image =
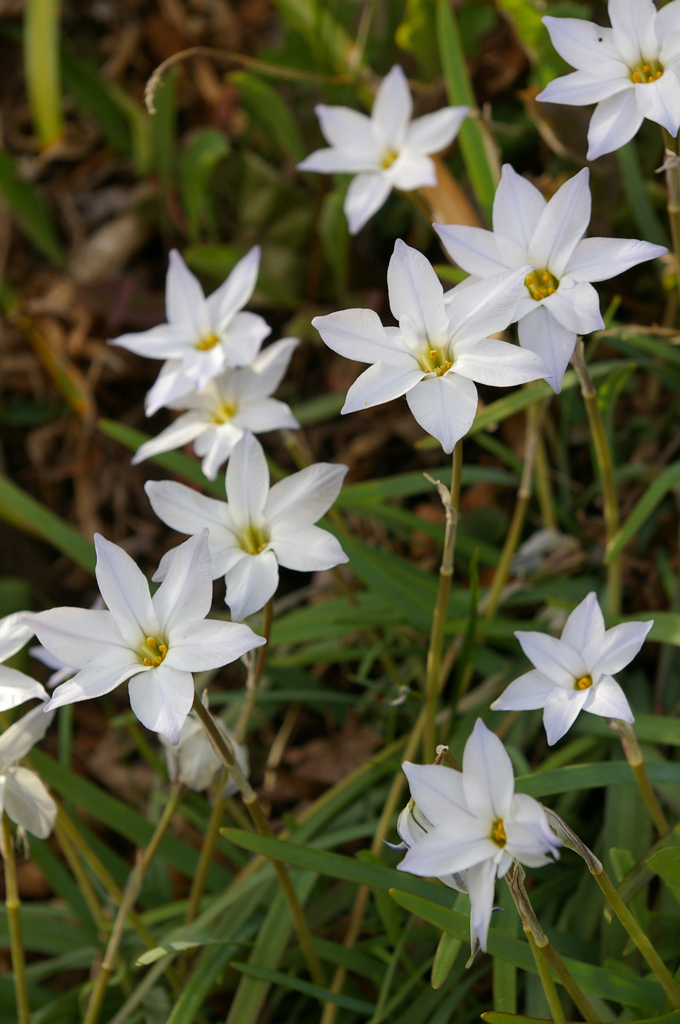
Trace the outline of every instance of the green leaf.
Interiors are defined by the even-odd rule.
[[[179,939],[167,942],[146,951],[137,958],[135,962],[136,966],[147,966],[168,955],[190,949],[197,948],[208,945],[231,945],[240,946],[242,943],[220,940],[209,938],[201,939]]]
[[[340,297],[346,295],[348,289],[349,273],[350,236],[343,206],[347,186],[333,188],[324,197],[318,221],[318,229],[325,258],[332,271],[336,293]]]
[[[0,194],[16,219],[20,228],[30,241],[57,267],[64,267],[66,260],[51,217],[39,191],[33,183],[22,180],[19,176],[13,159],[7,151],[0,149]]]
[[[184,260],[192,269],[221,283],[228,275],[245,253],[239,249],[229,245],[193,244],[183,251]],[[300,304],[297,298],[265,272],[259,272],[254,301],[259,295],[261,300],[263,294],[285,308],[296,309]]]
[[[680,719],[666,716],[647,714],[636,714],[635,721],[635,732],[640,741],[672,746],[680,746]],[[618,742],[618,734],[607,726],[605,721],[597,715],[585,714],[580,716],[574,728],[577,733],[611,739]]]
[[[94,574],[95,560],[95,553],[93,544],[85,538],[74,528],[6,477],[0,474],[0,516],[12,525],[31,535],[37,536],[51,544],[78,565]]]
[[[348,70],[348,61],[355,49],[354,40],[336,18],[327,5],[320,5],[314,0],[275,0],[275,4],[287,22],[305,38],[313,51],[322,64],[328,62],[337,71],[342,72]]]
[[[180,158],[180,192],[189,227],[189,235],[192,241],[196,241],[200,236],[202,229],[211,227],[214,222],[214,211],[212,206],[211,177],[216,166],[228,153],[230,149],[226,136],[215,128],[204,128],[195,133],[183,151]]]
[[[255,73],[248,71],[234,71],[228,76],[231,83],[237,87],[241,95],[241,102],[253,121],[260,123],[282,152],[295,162],[300,162],[305,156],[307,151],[297,121],[292,115],[288,105],[278,91]]]
[[[60,4],[54,0],[26,0],[24,11],[24,67],[26,83],[34,128],[42,150],[52,146],[62,138],[64,128],[60,84],[60,60],[59,49],[60,27]]]
[[[492,1011],[488,1011],[481,1014],[481,1019],[488,1024],[546,1024],[545,1019],[532,1018],[508,1013]],[[668,1014],[651,1018],[640,1019],[629,1022],[629,1024],[680,1024],[680,1010],[676,1010]],[[575,1022],[569,1022],[569,1024],[575,1024]]]
[[[654,207],[647,190],[647,184],[639,160],[635,138],[616,150],[621,178],[632,215],[640,233],[640,237],[656,244],[668,247],[669,243],[668,235]]]
[[[177,68],[172,68],[162,78],[155,92],[154,101],[156,112],[150,119],[150,135],[154,165],[159,177],[162,195],[167,200],[176,183],[177,160],[176,144],[177,126]]]
[[[608,563],[619,554],[641,528],[649,517],[669,492],[680,485],[680,461],[676,461],[666,468],[646,490],[635,506],[623,525],[607,546],[605,559]]]
[[[91,114],[97,121],[106,140],[117,150],[122,153],[131,153],[132,143],[130,127],[106,79],[88,63],[75,56],[67,47],[62,44],[61,57],[62,72],[65,86],[75,97],[80,108]]]
[[[232,962],[231,966],[242,973],[253,978],[313,997],[323,1003],[329,1002],[355,1012],[366,1014],[372,1014],[375,1009],[375,1004],[333,992],[330,990],[280,972],[257,967],[244,963]]]
[[[626,761],[610,761],[581,765],[569,765],[559,769],[521,776],[516,779],[516,791],[525,793],[536,798],[583,789],[589,789],[607,786],[628,784],[634,781],[632,770]],[[680,782],[680,762],[647,762],[647,769],[650,780],[657,783],[672,782]]]
[[[341,492],[336,503],[340,507],[348,505],[355,506],[361,504],[380,501],[395,497],[402,497],[433,492],[433,485],[425,477],[424,471],[415,471],[364,482],[346,485]],[[505,486],[516,487],[520,481],[516,475],[500,468],[491,466],[466,465],[462,467],[461,480],[462,487],[480,483],[490,483]],[[426,472],[433,478],[450,485],[451,467],[445,466],[430,468]]]
[[[431,984],[433,989],[439,989],[444,984],[463,945],[463,940],[443,930],[440,937],[431,974]]]
[[[680,905],[680,849],[676,848],[658,850],[654,855],[645,861],[649,866],[663,881],[672,893],[676,900]]]

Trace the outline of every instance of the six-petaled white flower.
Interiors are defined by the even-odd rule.
[[[6,711],[34,698],[47,699],[47,693],[41,684],[19,670],[0,664],[0,711]],[[33,629],[24,622],[25,612],[16,612],[0,619],[0,662],[4,662],[24,647],[34,634]]]
[[[438,153],[450,145],[469,111],[469,107],[446,107],[411,121],[413,103],[407,80],[402,68],[396,64],[382,81],[377,91],[370,117],[348,107],[319,105],[315,108],[322,132],[331,147],[313,152],[297,167],[301,170],[328,173],[351,173],[356,174],[348,189],[344,205],[351,233],[356,234],[377,210],[381,208],[393,188],[408,191],[437,184],[436,167],[428,154]]]
[[[191,711],[183,724],[177,744],[171,744],[161,733],[159,737],[166,751],[166,759],[169,777],[172,782],[178,782],[199,793],[209,787],[218,771],[223,768],[223,763],[217,756],[203,726],[195,712]],[[239,767],[246,778],[250,775],[248,748],[236,742],[233,736],[221,721],[215,717],[215,724],[229,740]],[[223,796],[231,796],[239,790],[230,775],[223,790]]]
[[[515,632],[524,652],[535,668],[512,682],[491,707],[495,710],[532,710],[544,708],[543,719],[549,745],[553,745],[569,730],[581,710],[631,723],[634,718],[625,694],[613,675],[625,667],[639,652],[654,621],[622,623],[606,631],[603,616],[595,593],[591,592],[570,614],[559,639],[544,633],[519,631]]]
[[[53,828],[58,808],[38,775],[18,763],[45,734],[54,717],[53,713],[44,714],[44,707],[40,704],[10,726],[0,737],[0,811],[4,811],[14,823],[42,839],[48,838]]]
[[[680,120],[680,3],[674,0],[657,11],[652,0],[610,0],[608,7],[611,29],[577,18],[543,17],[553,44],[559,54],[577,70],[553,81],[536,97],[540,101],[578,106],[597,103],[588,130],[588,159],[592,160],[623,146],[636,134],[645,118],[660,124],[673,136],[677,136]]]
[[[462,772],[440,765],[417,765],[407,762],[403,765],[415,803],[431,827],[418,838],[397,868],[419,876],[444,878],[465,872],[464,886],[470,894],[471,945],[477,935],[482,950],[486,951],[487,937],[494,897],[495,879],[504,876],[515,859],[530,867],[542,867],[558,856],[560,842],[550,828],[544,811],[538,802],[525,794],[515,794],[512,763],[499,738],[478,719],[464,749]]]
[[[498,386],[512,386],[545,376],[547,368],[539,357],[516,346],[487,336],[508,327],[521,296],[528,267],[502,272],[482,282],[456,287],[445,293],[428,259],[398,239],[387,271],[390,308],[400,327],[384,327],[377,313],[369,309],[350,309],[315,318],[312,322],[329,348],[350,359],[374,364],[351,385],[342,412],[347,413],[370,407],[404,396],[416,420],[430,434],[439,440],[445,452],[451,452],[456,442],[466,434],[475,417],[478,401],[475,382]]]
[[[337,497],[348,466],[323,463],[314,464],[269,486],[269,471],[262,447],[252,434],[246,433],[233,450],[226,471],[226,503],[200,494],[185,485],[173,481],[147,482],[145,488],[153,509],[160,519],[179,532],[193,534],[207,526],[213,578],[226,577],[226,600],[234,620],[240,620],[262,608],[275,592],[278,586],[279,566],[306,572],[328,569],[348,560],[335,537],[313,524],[327,512]],[[171,551],[162,559],[155,579],[163,579]]]
[[[164,583],[151,598],[147,579],[125,550],[95,534],[97,581],[108,611],[63,607],[24,616],[44,646],[57,659],[80,670],[72,679],[59,685],[46,709],[104,695],[128,679],[132,711],[148,729],[161,733],[175,744],[194,698],[193,672],[220,668],[266,641],[244,625],[205,619],[212,604],[212,586],[206,529],[174,550]]]
[[[253,294],[259,270],[260,248],[256,246],[240,260],[220,287],[206,298],[198,280],[188,268],[177,250],[172,250],[166,282],[166,313],[168,322],[141,333],[131,333],[120,336],[110,342],[144,357],[167,360],[161,373],[147,395],[146,412],[150,416],[163,406],[192,390],[199,390],[228,366],[247,366],[256,358],[263,340],[270,334],[271,329],[260,315],[242,310]]]
[[[202,470],[209,479],[214,480],[220,467],[227,460],[234,446],[246,431],[258,433],[284,428],[298,428],[299,424],[287,404],[271,397],[283,378],[299,338],[284,338],[261,351],[250,366],[227,370],[209,382],[198,392],[193,391],[167,404],[172,409],[187,410],[156,437],[141,445],[131,462],[136,464],[154,455],[175,449],[193,441],[196,454],[202,458]]]
[[[523,292],[513,319],[517,320],[520,345],[541,357],[549,372],[546,378],[555,392],[559,393],[566,368],[573,352],[577,335],[604,328],[597,292],[590,282],[606,280],[641,262],[663,255],[668,251],[663,247],[639,240],[607,238],[583,238],[592,213],[588,170],[584,169],[560,187],[548,203],[536,187],[506,164],[494,198],[493,211],[493,231],[461,225],[434,225],[444,246],[454,261],[477,279],[487,279],[503,270],[528,265]]]

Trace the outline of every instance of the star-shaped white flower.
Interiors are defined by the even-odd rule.
[[[163,734],[171,743],[176,743],[194,697],[192,672],[205,671],[231,663],[247,651],[262,645],[266,641],[244,625],[205,619],[212,605],[212,586],[206,529],[175,549],[163,584],[151,598],[147,579],[125,550],[95,534],[97,581],[108,611],[65,607],[24,616],[44,646],[56,659],[79,670],[73,678],[57,687],[46,709],[51,709],[106,694],[128,679],[131,710],[147,728]]]
[[[356,173],[347,191],[344,206],[351,234],[356,234],[384,203],[393,188],[408,191],[437,184],[436,167],[428,154],[438,153],[450,145],[469,111],[469,107],[446,107],[411,121],[413,103],[407,80],[402,68],[396,64],[382,81],[377,92],[370,117],[350,107],[319,105],[315,108],[323,134],[331,148],[317,150],[297,166],[300,170],[324,173]]]
[[[0,711],[5,711],[18,706],[31,699],[38,698],[43,700],[48,697],[43,685],[19,670],[0,664]],[[0,662],[4,662],[22,649],[34,634],[33,629],[24,623],[27,612],[19,611],[11,614],[0,619]]]
[[[17,764],[45,734],[54,716],[53,712],[45,715],[43,705],[38,705],[9,727],[0,737],[0,812],[4,810],[12,821],[41,839],[48,838],[53,828],[57,810],[56,806],[38,774]]]
[[[225,576],[226,598],[233,620],[240,620],[262,608],[274,594],[278,586],[279,566],[306,572],[328,569],[349,560],[334,536],[313,524],[327,512],[337,497],[348,466],[323,463],[314,464],[269,486],[269,471],[262,447],[252,434],[246,433],[233,449],[226,471],[226,502],[207,497],[184,485],[173,481],[147,482],[145,488],[154,512],[168,525],[179,532],[193,534],[207,526],[213,579]],[[164,579],[169,551],[161,562],[154,580]]]
[[[540,101],[571,105],[597,104],[589,125],[587,158],[591,160],[622,147],[636,134],[645,118],[660,124],[673,136],[677,136],[680,119],[680,1],[673,0],[657,11],[652,0],[610,0],[608,10],[612,28],[607,28],[581,19],[548,17],[542,19],[548,30],[555,49],[576,71],[550,82],[536,98]]]
[[[474,382],[497,386],[512,386],[545,376],[546,367],[539,357],[514,345],[487,337],[507,327],[523,292],[527,267],[508,271],[472,285],[458,286],[445,293],[428,259],[398,239],[387,271],[390,308],[400,327],[384,327],[377,313],[369,309],[350,309],[315,318],[312,322],[330,349],[352,360],[374,363],[350,387],[342,413],[348,413],[387,402],[404,395],[417,422],[441,443],[445,452],[451,452],[457,441],[467,433],[475,417],[478,401]]]
[[[204,791],[209,787],[218,771],[223,767],[223,763],[217,756],[197,715],[192,710],[183,724],[177,744],[173,745],[163,736],[159,737],[166,751],[166,759],[169,777],[172,782],[178,782],[197,792]],[[220,720],[215,718],[215,723],[228,739],[235,754],[238,765],[246,778],[250,775],[248,747],[237,743],[233,736]],[[237,787],[230,775],[222,795],[230,796],[237,792]]]
[[[569,730],[582,709],[598,716],[614,718],[632,723],[634,718],[625,694],[613,675],[625,667],[639,652],[654,621],[622,623],[606,631],[603,616],[595,593],[591,592],[570,614],[559,639],[544,633],[515,631],[524,653],[536,668],[514,680],[491,706],[493,710],[527,710],[544,709],[543,720],[549,745],[553,745]]]
[[[147,358],[168,360],[161,373],[147,395],[146,412],[148,416],[193,389],[198,391],[228,366],[247,366],[256,358],[262,342],[272,330],[261,316],[242,310],[253,294],[259,270],[260,248],[256,246],[240,260],[220,287],[206,298],[198,280],[188,268],[177,250],[172,250],[166,282],[166,313],[168,322],[144,332],[125,334],[109,342]]]
[[[202,458],[202,471],[209,479],[214,480],[220,467],[228,458],[234,446],[247,430],[255,434],[283,428],[296,429],[300,425],[287,404],[271,397],[278,387],[287,369],[293,352],[299,343],[298,338],[284,338],[261,351],[250,366],[226,370],[197,392],[192,391],[167,405],[172,409],[187,410],[156,437],[141,445],[132,460],[134,465],[152,456],[181,447],[193,440],[195,453]]]
[[[590,282],[606,280],[644,261],[664,255],[667,251],[664,247],[638,240],[584,237],[591,215],[591,198],[588,169],[584,169],[563,184],[547,203],[536,187],[506,164],[494,198],[493,211],[493,231],[461,225],[433,225],[452,260],[476,279],[487,279],[503,270],[528,265],[523,292],[513,319],[517,320],[520,346],[537,354],[550,370],[546,379],[556,393],[560,392],[564,373],[573,352],[577,336],[603,328],[598,293]]]
[[[412,797],[431,829],[425,827],[397,868],[421,876],[447,878],[465,872],[463,885],[469,892],[471,904],[471,943],[474,949],[476,935],[482,950],[486,951],[488,929],[493,908],[495,880],[504,876],[515,859],[530,867],[541,867],[556,858],[561,844],[550,828],[544,811],[538,802],[525,794],[515,794],[512,763],[499,738],[478,719],[464,749],[462,773],[442,765],[416,765],[405,761],[403,768],[408,778]]]

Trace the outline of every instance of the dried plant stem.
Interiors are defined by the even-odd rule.
[[[243,743],[246,737],[249,720],[257,698],[257,691],[263,672],[268,652],[269,644],[267,643],[251,654],[251,660],[245,686],[245,699],[235,731],[235,738],[237,743]],[[265,605],[263,610],[262,631],[261,635],[268,641],[271,629],[273,614],[273,597]]]
[[[219,773],[217,781],[217,791],[207,828],[205,833],[196,871],[193,877],[185,919],[186,924],[191,923],[197,916],[209,869],[212,862],[226,803],[223,792],[228,779],[228,770],[225,766]]]
[[[436,744],[436,731],[435,724],[438,694],[438,687],[449,598],[453,573],[454,552],[458,519],[458,511],[462,462],[462,444],[460,440],[454,447],[452,459],[452,474],[451,487],[449,491],[441,485],[439,489],[446,513],[445,537],[435,606],[433,615],[426,666],[425,697],[424,760],[428,764],[434,760]]]
[[[30,1024],[30,1006],[20,916],[20,901],[17,880],[14,841],[7,814],[3,810],[2,817],[2,850],[3,856],[6,894],[5,901],[10,939],[11,958],[17,1013],[18,1024]]]
[[[666,175],[667,193],[667,209],[671,233],[673,248],[676,260],[676,270],[677,286],[680,294],[680,158],[678,154],[678,139],[670,135],[666,129],[662,129],[665,146],[664,170]]]
[[[566,1024],[566,1019],[549,966],[542,950],[537,944],[529,927],[525,925],[524,930],[533,954],[539,976],[548,1005],[551,1016],[554,1024]]]
[[[238,766],[231,744],[218,727],[209,711],[203,705],[197,695],[194,696],[193,709],[199,717],[216,752],[228,770],[241,795],[258,833],[262,835],[271,836],[272,832],[268,821],[256,794]],[[296,934],[310,974],[316,984],[325,987],[326,982],[324,973],[314,947],[309,929],[286,866],[280,862],[272,859],[271,862],[288,907]]]
[[[670,830],[670,825],[659,802],[653,789],[647,773],[643,755],[638,742],[634,729],[631,724],[618,719],[607,719],[608,726],[619,733],[623,750],[627,760],[634,774],[642,797],[659,836],[663,836]]]
[[[173,787],[169,798],[148,845],[144,851],[138,851],[136,863],[128,878],[104,955],[90,997],[84,1019],[84,1024],[97,1024],[105,996],[110,977],[115,968],[118,956],[118,951],[129,913],[133,908],[141,890],[145,873],[151,863],[179,805],[183,787],[179,784]]]
[[[602,490],[604,515],[607,543],[613,539],[619,528],[619,516],[617,492],[611,451],[599,405],[596,390],[585,362],[583,341],[579,338],[571,361],[578,376],[590,427]],[[622,585],[621,574],[621,558],[620,554],[607,560],[607,610],[610,615],[620,614]]]

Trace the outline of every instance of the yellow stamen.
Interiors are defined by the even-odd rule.
[[[556,291],[559,285],[559,282],[555,275],[545,268],[538,269],[524,279],[525,286],[527,287],[532,298],[536,301],[540,301]]]
[[[213,332],[202,339],[196,344],[196,348],[201,351],[205,351],[210,350],[218,344],[220,339]]]
[[[153,637],[147,637],[146,639],[146,643],[151,647],[155,647],[157,642],[155,638]]]
[[[159,651],[163,657],[167,654],[167,650],[168,650],[167,646],[163,644],[159,644]]]
[[[631,79],[634,83],[639,84],[641,81],[641,75],[636,71],[632,73]]]
[[[556,294],[555,293],[556,289],[553,287],[549,287],[548,290],[548,295]]]
[[[395,150],[391,150],[391,149],[384,152],[381,161],[381,167],[385,169],[389,168],[394,162],[397,158],[398,154]]]
[[[543,273],[542,280],[546,283],[550,282],[551,278],[551,275],[547,273]]]
[[[429,355],[430,355],[430,359],[434,360],[436,359],[438,354],[436,349],[431,349]]]
[[[534,283],[534,279],[531,275],[527,275],[524,282],[527,287],[531,287]]]
[[[645,74],[649,73],[650,68],[649,65],[645,64],[642,66],[642,70]]]
[[[147,657],[146,656],[143,660],[143,664],[148,667],[149,666],[151,666],[151,660]]]
[[[504,823],[502,819],[497,819],[494,823],[491,830],[490,839],[498,846],[502,848],[506,845],[507,839]]]
[[[592,677],[590,675],[586,675],[575,681],[575,689],[581,691],[585,690],[589,688],[593,685]]]

